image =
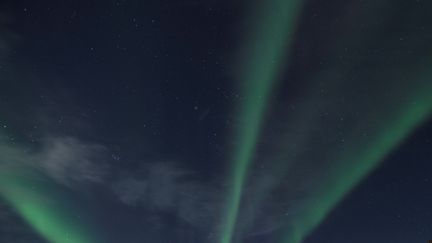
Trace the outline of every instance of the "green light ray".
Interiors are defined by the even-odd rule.
[[[429,92],[432,90],[432,84],[430,80],[431,75],[425,74],[421,76],[413,82],[407,84],[407,80],[397,80],[394,84],[400,83],[415,86],[410,90],[407,86],[405,90],[400,87],[398,93],[403,95],[398,97],[401,101],[389,107],[385,107],[374,113],[377,124],[372,130],[373,136],[364,138],[361,134],[360,130],[352,132],[351,137],[356,142],[351,144],[343,151],[335,152],[332,159],[332,166],[316,188],[308,196],[309,200],[304,204],[302,213],[298,216],[290,220],[288,228],[284,234],[282,242],[287,243],[299,243],[319,225],[339,202],[372,171],[379,165],[381,161],[403,142],[415,129],[429,118],[432,112],[432,97]]]
[[[296,0],[270,0],[256,7],[260,13],[255,16],[259,23],[256,31],[253,33],[245,52],[240,78],[243,86],[242,88],[243,92],[238,108],[239,118],[239,129],[235,137],[238,146],[234,153],[232,161],[233,166],[231,169],[229,177],[229,190],[227,196],[226,210],[223,217],[220,239],[219,243],[228,243],[232,240],[242,195],[242,190],[253,155],[256,146],[257,140],[270,94],[276,82],[279,71],[282,66],[286,48],[288,48],[292,39],[291,36],[295,30],[296,20],[299,13],[300,1]]]
[[[253,195],[249,194],[247,200],[247,206],[243,208],[240,215],[250,220],[241,223],[245,234],[253,229],[260,220],[258,215],[266,208],[263,208],[268,202],[272,196],[272,192],[280,185],[290,168],[301,162],[296,154],[301,154],[303,149],[308,147],[309,143],[313,140],[312,135],[311,128],[319,125],[319,120],[314,112],[312,112],[314,102],[308,102],[304,101],[296,105],[297,108],[294,116],[291,115],[286,117],[276,116],[279,124],[276,124],[274,120],[267,120],[266,123],[271,124],[271,128],[267,128],[262,129],[262,134],[267,134],[267,129],[271,130],[278,131],[277,137],[273,133],[271,142],[267,142],[267,147],[263,150],[267,151],[260,157],[255,159],[260,162],[256,167],[249,170],[254,170],[254,175],[249,177],[246,183],[253,186]],[[266,179],[267,176],[271,176],[271,180]],[[275,114],[268,114],[269,118]],[[283,161],[283,163],[275,163],[275,162]],[[265,164],[265,168],[259,166]],[[313,100],[312,96],[309,100]]]
[[[75,208],[66,206],[66,203],[60,197],[58,192],[51,186],[47,183],[46,179],[36,173],[20,167],[14,166],[2,166],[0,174],[0,197],[6,201],[28,224],[33,229],[50,243],[91,243],[96,242],[90,234],[84,229],[81,221],[77,220],[76,216],[79,212],[74,211]]]

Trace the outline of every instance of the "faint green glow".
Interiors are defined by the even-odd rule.
[[[338,203],[365,177],[374,169],[379,165],[379,163],[401,143],[406,139],[413,130],[428,119],[432,110],[432,97],[429,92],[432,88],[432,84],[426,76],[418,78],[419,82],[412,82],[412,85],[419,85],[411,90],[401,91],[407,97],[397,97],[402,100],[409,98],[395,106],[395,110],[389,108],[374,118],[377,125],[376,124],[370,137],[364,138],[357,132],[353,132],[351,135],[355,142],[351,144],[344,150],[333,155],[334,166],[329,169],[328,173],[323,180],[320,180],[319,187],[309,194],[309,200],[304,204],[302,213],[290,220],[289,224],[282,240],[283,243],[298,243],[303,241],[306,236],[318,226]],[[405,81],[399,80],[400,82],[405,83]]]
[[[91,243],[95,242],[86,231],[76,217],[78,213],[73,211],[74,209],[66,206],[53,189],[47,186],[43,178],[34,173],[22,168],[2,168],[0,175],[0,197],[4,199],[35,231],[51,243]]]
[[[242,195],[242,189],[246,178],[247,172],[253,156],[259,134],[261,124],[263,121],[267,103],[273,87],[276,82],[279,71],[284,62],[283,60],[286,54],[286,50],[292,40],[291,36],[295,30],[296,21],[299,10],[300,1],[296,0],[270,0],[258,4],[255,19],[259,23],[253,33],[245,50],[241,71],[239,75],[242,83],[242,94],[240,98],[240,103],[238,107],[239,115],[239,127],[238,132],[235,137],[237,146],[232,159],[233,166],[230,171],[229,186],[226,209],[222,223],[222,228],[220,238],[220,243],[228,243],[232,240]]]

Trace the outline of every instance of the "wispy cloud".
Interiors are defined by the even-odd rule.
[[[58,183],[68,187],[73,188],[84,183],[98,183],[102,182],[104,176],[107,172],[107,164],[102,160],[105,148],[101,145],[84,142],[76,138],[70,137],[46,137],[40,145],[38,149],[31,149],[25,146],[21,146],[10,142],[4,135],[0,142],[0,165],[3,170],[12,167],[21,167],[45,174]]]
[[[44,140],[43,150],[38,153],[36,157],[37,163],[35,165],[58,182],[67,186],[73,187],[73,185],[85,182],[100,183],[107,172],[105,163],[99,159],[106,149],[101,145],[85,143],[76,138],[70,137],[65,137],[55,138],[51,137]]]
[[[148,164],[139,170],[129,174],[120,176],[112,185],[112,190],[119,200],[129,206],[138,207],[147,213],[156,215],[167,213],[172,213],[185,222],[204,234],[210,235],[217,227],[218,215],[220,211],[221,201],[221,191],[218,183],[203,183],[194,179],[194,173],[186,169],[180,168],[173,163],[161,163],[157,162]]]
[[[205,182],[195,179],[193,172],[179,167],[172,163],[155,163],[148,164],[140,170],[119,177],[112,185],[112,190],[119,200],[128,206],[140,208],[151,214],[172,213],[177,217],[192,226],[199,232],[206,236],[206,242],[213,242],[220,230],[221,214],[224,204],[226,188],[220,182],[224,180]],[[262,175],[256,175],[253,182],[247,186],[244,196],[244,205],[242,205],[242,212],[237,223],[237,234],[240,238],[244,238],[269,233],[280,228],[286,218],[293,213],[288,206],[289,202],[279,200],[275,195],[269,195],[257,211],[251,212],[248,205],[260,191],[266,189],[260,187],[272,179]]]

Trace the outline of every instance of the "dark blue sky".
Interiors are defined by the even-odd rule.
[[[142,1],[135,0],[45,1],[4,0],[0,4],[0,154],[0,170],[7,174],[10,163],[41,174],[34,181],[45,181],[51,191],[40,196],[52,200],[57,197],[103,243],[172,243],[218,243],[228,188],[232,186],[227,178],[233,163],[232,156],[238,144],[233,135],[241,126],[235,108],[243,98],[239,75],[239,55],[248,42],[247,33],[258,20],[250,21],[251,1],[178,0]],[[289,233],[303,217],[327,195],[318,192],[335,172],[357,168],[354,159],[375,149],[369,145],[380,138],[380,132],[397,123],[396,117],[404,117],[406,104],[429,106],[425,119],[413,126],[372,172],[356,183],[318,226],[304,237],[304,243],[425,242],[432,238],[432,129],[430,118],[432,99],[421,99],[431,82],[432,26],[431,3],[423,0],[394,1],[350,0],[324,1],[306,0],[300,15],[290,50],[285,52],[289,62],[282,65],[279,83],[272,94],[244,191],[233,242],[258,243],[281,242],[281,236]],[[0,243],[65,243],[48,241],[6,198],[0,185]],[[352,151],[352,161],[337,161],[346,151]]]

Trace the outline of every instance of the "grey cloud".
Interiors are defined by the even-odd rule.
[[[209,232],[213,230],[217,221],[220,210],[220,194],[218,191],[217,186],[198,182],[193,179],[193,172],[176,167],[173,163],[151,163],[137,172],[121,177],[113,184],[112,189],[121,201],[127,205],[137,207],[141,207],[151,213],[157,214],[167,212],[172,213],[197,229]]]
[[[127,178],[114,184],[113,189],[115,193],[123,203],[130,205],[136,206],[142,202],[144,202],[144,198],[146,197],[146,192],[148,185],[146,181],[142,181],[131,178]]]
[[[0,141],[0,168],[4,171],[13,167],[24,167],[28,169],[40,172],[50,177],[58,183],[72,188],[83,183],[98,183],[102,182],[104,177],[107,173],[107,167],[103,160],[103,154],[105,154],[105,148],[101,145],[86,143],[76,138],[68,137],[48,137],[40,144],[40,148],[29,149],[28,147],[12,144],[6,137],[2,135]]]
[[[86,182],[100,183],[107,171],[105,165],[98,159],[104,153],[105,149],[103,146],[95,144],[89,144],[72,137],[62,137],[60,138],[47,138],[44,143],[42,151],[38,154],[37,158],[38,162],[36,164],[39,168],[58,182],[71,187],[76,184]]]
[[[112,186],[113,191],[120,201],[130,206],[143,208],[152,213],[158,214],[162,212],[172,213],[194,227],[205,235],[218,235],[221,228],[221,224],[225,202],[226,188],[216,181],[204,183],[193,178],[193,173],[177,167],[171,163],[153,163],[138,171],[125,176],[121,176]],[[277,194],[269,194],[258,208],[252,207],[248,204],[254,200],[257,193],[264,189],[259,186],[270,182],[271,178],[260,175],[254,177],[253,183],[246,185],[243,198],[243,202],[237,223],[236,233],[240,239],[269,233],[280,228],[287,218],[295,213],[291,204],[285,201],[281,201]]]
[[[189,173],[187,171],[178,169],[166,163],[154,163],[156,164],[151,164],[140,170],[138,175],[132,175],[122,178],[113,184],[113,188],[114,192],[119,198],[123,202],[130,205],[145,205],[148,209],[163,210],[169,210],[176,206],[176,199],[179,195],[178,186],[178,180]]]

